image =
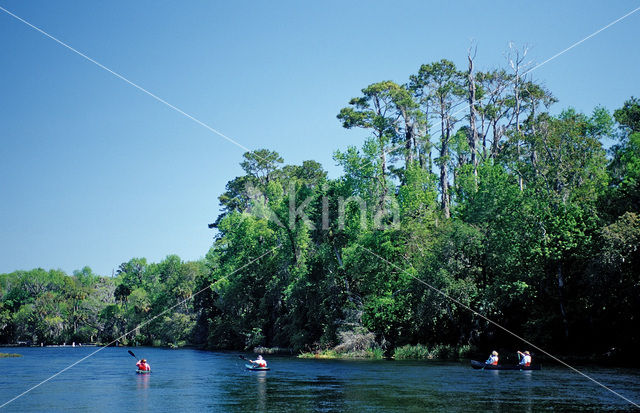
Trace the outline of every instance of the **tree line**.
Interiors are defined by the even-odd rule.
[[[183,262],[174,254],[159,263],[149,263],[143,258],[135,258],[120,265],[115,277],[97,276],[88,266],[67,276],[63,271],[37,269],[0,275],[0,343],[7,344],[55,345],[77,343],[86,343],[137,345],[160,345],[183,346],[190,343],[196,320],[196,315],[192,300],[184,300],[191,296],[197,283],[204,277],[206,270],[203,262]],[[177,302],[185,301],[166,312],[168,305]]]
[[[28,338],[108,342],[197,291],[203,292],[135,331],[127,340],[141,344],[194,344],[213,349],[236,349],[260,346],[293,348],[296,352],[345,347],[347,338],[389,353],[403,345],[472,346],[481,350],[519,345],[516,339],[464,307],[469,307],[548,351],[590,354],[628,355],[639,344],[640,284],[640,189],[640,100],[632,97],[612,114],[600,106],[587,115],[568,108],[554,115],[550,108],[557,102],[550,91],[527,76],[523,52],[511,52],[507,69],[476,71],[472,54],[463,70],[447,59],[423,65],[403,84],[383,80],[365,87],[336,116],[345,128],[365,130],[364,143],[335,151],[334,158],[345,173],[332,180],[318,162],[309,159],[300,165],[287,165],[279,154],[266,148],[243,154],[243,175],[229,181],[219,200],[223,210],[210,227],[215,229],[214,243],[203,260],[185,263],[174,255],[155,265],[138,258],[121,265],[116,278],[94,276],[88,268],[69,276],[55,271],[17,272],[1,276],[0,331],[5,342]]]

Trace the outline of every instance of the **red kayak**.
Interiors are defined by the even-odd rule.
[[[253,365],[245,364],[245,368],[246,366],[247,370],[256,371],[267,371],[271,369],[268,367],[260,367],[256,365]]]

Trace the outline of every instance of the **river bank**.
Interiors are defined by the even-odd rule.
[[[431,360],[450,361],[468,358],[475,350],[470,345],[461,346],[439,345],[428,348],[427,346],[418,344],[419,345],[407,345],[393,349],[391,353],[386,353],[381,347],[373,347],[366,349],[353,349],[345,350],[339,346],[327,349],[323,349],[313,352],[304,352],[298,355],[299,358],[308,359],[361,359],[380,360],[384,359],[407,360]]]
[[[345,360],[360,360],[364,359],[371,360],[427,360],[438,361],[485,360],[489,352],[483,352],[474,347],[468,345],[462,346],[437,345],[430,348],[424,345],[407,345],[394,349],[389,356],[378,348],[356,351],[342,352],[333,348],[317,350],[317,351],[300,353],[297,357],[302,359]],[[564,363],[571,365],[601,367],[629,367],[636,368],[640,367],[640,362],[616,352],[608,352],[601,354],[575,354],[550,356],[532,351],[536,363],[547,365],[560,365]],[[502,353],[501,360],[516,363],[518,362],[515,350],[513,354]]]

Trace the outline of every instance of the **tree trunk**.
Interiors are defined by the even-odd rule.
[[[568,322],[565,305],[564,292],[564,285],[565,285],[563,272],[562,267],[562,263],[558,263],[557,268],[557,280],[558,286],[559,300],[560,310],[563,324],[565,339],[569,339],[569,327]]]
[[[412,137],[413,141],[413,147],[415,151],[415,156],[418,161],[420,168],[424,169],[426,166],[426,158],[424,154],[422,152],[419,147],[418,141],[416,138],[416,134],[414,133]]]
[[[405,159],[405,168],[408,168],[413,161],[413,153],[412,149],[413,145],[413,127],[407,121],[405,131],[405,152],[406,150]]]
[[[535,175],[539,174],[538,173],[538,158],[536,149],[535,145],[531,145],[531,162]],[[535,105],[532,105],[531,112],[531,120],[532,118],[531,127],[531,132],[535,140],[536,131],[535,110]]]
[[[469,105],[470,113],[469,117],[470,127],[470,133],[468,137],[471,156],[471,162],[473,166],[473,172],[476,179],[476,185],[477,183],[477,149],[478,133],[475,121],[476,121],[476,112],[475,108],[476,102],[476,87],[473,72],[473,60],[470,54],[468,56],[469,65],[468,74]]]
[[[493,138],[491,146],[491,155],[490,155],[492,159],[496,159],[499,152],[499,142],[502,136],[502,134],[497,119],[493,119],[492,124]]]
[[[442,135],[440,153],[440,184],[442,192],[441,205],[445,219],[450,217],[450,208],[448,184],[448,148],[450,128],[448,124],[448,119],[446,119],[444,104],[441,104],[441,131]]]
[[[525,48],[522,57],[519,52],[516,52],[515,59],[510,62],[515,75],[514,88],[513,87],[515,103],[515,123],[517,135],[516,139],[517,161],[518,163],[520,161],[521,149],[521,136],[522,138],[521,126],[519,120],[521,109],[521,96],[519,92],[521,86],[520,71],[521,65],[528,51]],[[521,192],[524,187],[523,182],[523,178],[519,166],[516,166],[516,172],[518,176],[518,181]]]
[[[379,137],[380,149],[381,171],[381,177],[380,181],[381,187],[381,194],[380,198],[379,203],[381,210],[383,209],[385,200],[387,195],[386,174],[386,154],[384,142],[382,134],[380,134]]]

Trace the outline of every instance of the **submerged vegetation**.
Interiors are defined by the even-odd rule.
[[[523,345],[516,339],[472,312],[469,307],[548,351],[627,356],[640,344],[640,100],[631,98],[611,116],[603,107],[585,115],[569,108],[552,115],[553,95],[541,85],[523,77],[517,53],[509,70],[474,71],[472,58],[468,69],[462,71],[446,60],[424,65],[402,85],[387,80],[369,85],[337,114],[344,127],[364,130],[364,144],[336,151],[334,157],[345,173],[333,180],[313,159],[292,166],[268,148],[244,153],[243,175],[229,181],[220,201],[223,210],[212,225],[216,238],[204,260],[184,263],[175,255],[155,264],[138,257],[120,265],[116,277],[98,277],[87,267],[71,275],[39,269],[0,275],[0,340],[5,343],[24,341],[35,343],[88,342],[180,346],[188,344],[214,349],[251,349],[258,346],[290,348],[309,357],[457,358],[477,351]],[[605,142],[616,141],[606,154]]]

